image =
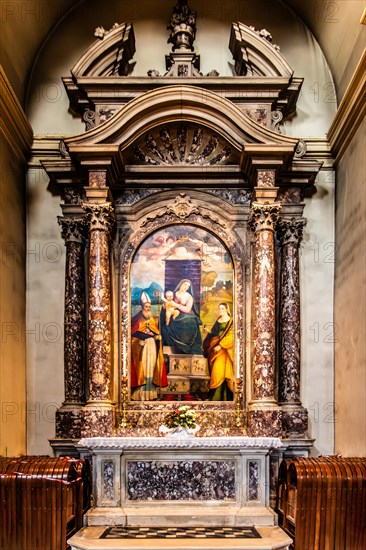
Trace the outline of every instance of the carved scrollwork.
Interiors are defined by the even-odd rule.
[[[96,115],[95,111],[88,109],[86,110],[85,110],[82,117],[84,122],[85,122],[86,128],[87,131],[95,127],[96,123]]]
[[[271,119],[272,125],[271,123],[272,130],[277,131],[275,132],[281,133],[280,131],[280,127],[279,127],[283,119],[283,114],[281,111],[277,110],[271,112]]]
[[[213,215],[211,211],[200,206],[195,201],[193,202],[185,193],[181,193],[175,197],[174,203],[167,205],[165,209],[160,209],[156,211],[151,215],[148,215],[141,224],[141,228],[145,226],[149,223],[157,218],[170,218],[171,221],[185,222],[195,214],[203,218],[209,219],[214,223],[223,227],[225,227],[223,220],[218,217]]]
[[[295,158],[301,158],[306,154],[307,150],[307,145],[305,141],[300,139],[297,145],[294,155]]]

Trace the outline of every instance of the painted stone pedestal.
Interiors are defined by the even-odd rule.
[[[276,516],[269,506],[269,458],[272,451],[281,447],[281,439],[264,437],[254,438],[242,437],[212,438],[207,437],[177,438],[156,437],[148,438],[135,437],[87,438],[80,440],[77,446],[82,456],[91,456],[93,464],[93,483],[94,507],[86,515],[86,525],[175,526],[215,526],[219,525],[236,526],[256,525],[271,526],[276,525]]]

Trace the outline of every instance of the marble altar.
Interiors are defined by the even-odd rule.
[[[154,525],[158,526],[263,525],[276,525],[276,516],[269,506],[269,458],[272,451],[282,446],[281,439],[273,437],[255,437],[236,436],[232,437],[193,437],[187,438],[145,437],[97,437],[81,439],[77,445],[80,455],[91,459],[93,466],[93,507],[86,515],[86,525]]]

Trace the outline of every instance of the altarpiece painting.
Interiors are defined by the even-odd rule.
[[[133,259],[131,270],[131,400],[146,400],[229,401],[233,399],[234,379],[234,332],[232,311],[233,307],[233,263],[229,252],[218,238],[205,229],[186,224],[169,226],[154,232],[140,245]]]

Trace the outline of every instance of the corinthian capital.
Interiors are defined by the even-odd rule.
[[[287,218],[280,218],[278,225],[278,234],[280,238],[283,245],[291,243],[299,244],[302,238],[303,229],[306,224],[306,218],[297,218],[293,217],[289,219]]]
[[[86,213],[86,218],[89,224],[90,231],[97,230],[104,231],[110,233],[114,223],[114,211],[113,207],[110,202],[100,203],[94,203],[84,202],[82,206]]]
[[[264,204],[253,202],[251,206],[251,213],[249,222],[252,229],[256,232],[262,230],[269,230],[273,231],[279,217],[281,207],[281,203]]]
[[[85,239],[87,232],[87,226],[85,218],[70,218],[58,216],[58,222],[61,227],[61,234],[66,243],[69,242],[74,242],[83,243]]]

